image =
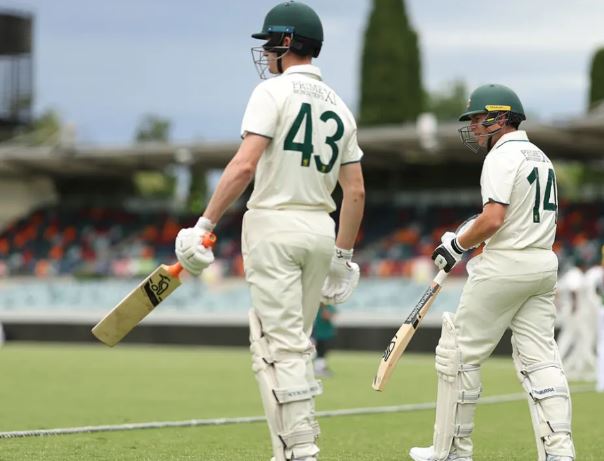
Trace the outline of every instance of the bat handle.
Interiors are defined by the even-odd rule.
[[[204,247],[212,249],[215,246],[217,239],[216,235],[212,232],[207,232],[209,233],[205,233],[202,237],[202,241],[201,242]]]
[[[433,282],[441,286],[448,275],[448,273],[443,270],[440,270],[436,276],[434,277]]]
[[[180,263],[176,263],[168,266],[167,270],[170,275],[174,277],[178,277],[181,272],[182,272],[183,268]]]

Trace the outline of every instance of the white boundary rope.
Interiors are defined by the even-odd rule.
[[[0,439],[62,435],[88,433],[167,428],[180,427],[217,426],[260,422],[265,421],[265,416],[253,416],[249,417],[242,417],[207,419],[197,419],[182,421],[151,422],[113,425],[105,425],[47,429],[16,431],[0,432]],[[366,407],[316,412],[316,416],[323,418],[329,417],[408,412],[435,409],[435,402],[422,403],[375,407]],[[479,404],[494,404],[525,400],[527,397],[525,393],[513,393],[480,398]],[[594,385],[582,385],[571,388],[571,393],[582,393],[594,391]]]

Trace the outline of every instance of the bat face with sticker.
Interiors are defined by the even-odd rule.
[[[183,269],[179,262],[172,265],[161,265],[136,287],[103,318],[93,327],[92,332],[95,337],[108,346],[114,346],[119,342],[141,321],[177,288],[182,284],[179,276]],[[208,233],[203,236],[202,244],[208,248],[213,248],[217,237],[212,233]]]

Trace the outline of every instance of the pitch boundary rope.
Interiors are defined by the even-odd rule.
[[[50,436],[89,433],[168,428],[181,427],[218,426],[261,422],[265,421],[265,416],[252,416],[248,417],[219,418],[211,419],[196,419],[181,421],[166,421],[108,425],[87,426],[64,428],[44,429],[0,432],[0,439]],[[436,402],[421,403],[374,407],[365,407],[346,409],[321,411],[315,413],[318,418],[358,415],[362,415],[409,412],[434,409]],[[527,397],[525,393],[513,393],[484,397],[480,399],[479,404],[494,404],[525,400]],[[582,393],[594,391],[594,385],[582,385],[572,387],[571,393]]]

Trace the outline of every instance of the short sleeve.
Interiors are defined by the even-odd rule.
[[[254,90],[249,100],[243,119],[241,129],[242,138],[246,132],[261,135],[270,138],[274,137],[278,119],[278,108],[274,98],[265,84],[260,84]]]
[[[354,163],[359,162],[364,155],[358,144],[357,135],[357,130],[355,126],[352,134],[348,140],[343,152],[342,157],[341,164],[344,165],[348,163]]]
[[[511,195],[517,171],[517,164],[511,157],[502,153],[495,152],[490,154],[485,158],[481,178],[481,185],[482,201],[484,205],[490,202],[496,202],[506,205],[510,204]]]

